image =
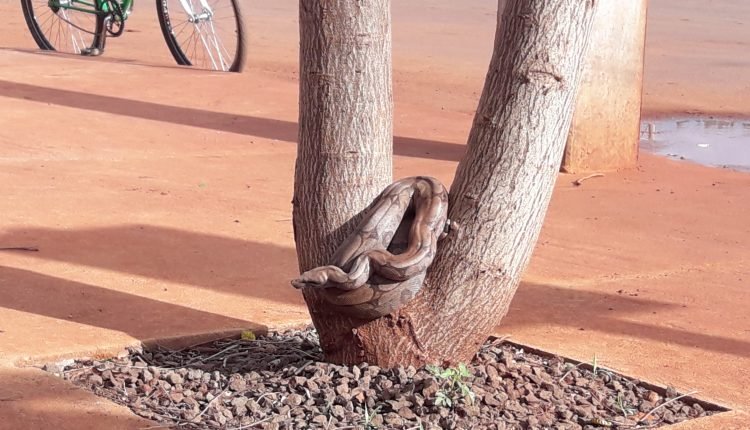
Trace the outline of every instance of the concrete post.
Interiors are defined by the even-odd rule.
[[[647,0],[598,0],[598,8],[592,30],[591,39],[567,144],[560,170],[571,173],[615,170],[634,166],[637,160],[640,123]]]

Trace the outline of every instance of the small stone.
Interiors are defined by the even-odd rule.
[[[386,424],[393,426],[402,425],[403,421],[402,417],[398,414],[396,413],[390,412],[386,414],[385,414],[383,418]]]
[[[407,420],[412,420],[416,419],[416,415],[414,413],[410,408],[406,407],[403,407],[398,410],[398,415]]]
[[[669,386],[671,387],[667,387],[666,392],[665,394],[667,398],[673,398],[679,396],[679,392],[673,387]]]
[[[148,382],[154,379],[154,377],[152,373],[147,369],[142,369],[142,372],[140,372],[140,380],[141,378],[144,382]]]
[[[488,383],[494,387],[498,387],[500,386],[501,378],[496,368],[492,366],[487,366],[486,369]]]
[[[184,380],[182,376],[175,372],[171,372],[166,375],[166,379],[169,383],[173,385],[181,384],[185,381]]]
[[[147,370],[154,376],[152,377],[158,378],[161,374],[161,369],[155,366],[150,366],[145,370]]]
[[[327,424],[328,420],[326,416],[322,415],[316,415],[312,420],[312,422],[318,424],[323,425]]]
[[[241,376],[239,377],[232,377],[229,382],[228,387],[231,390],[237,392],[243,391],[246,389],[247,385],[246,386],[246,382]]]
[[[430,398],[434,397],[437,392],[438,392],[440,388],[438,383],[434,379],[430,379],[426,381],[426,382],[422,390],[422,395],[426,398]]]
[[[339,418],[339,419],[344,418],[346,411],[344,407],[340,405],[335,405],[331,407],[331,413],[334,417]]]
[[[661,419],[665,422],[669,424],[673,424],[677,422],[677,419],[674,413],[670,410],[665,410],[662,414]]]
[[[250,412],[255,413],[259,413],[262,409],[260,405],[254,400],[251,399],[246,402],[245,406]]]
[[[304,397],[298,394],[290,394],[285,400],[285,404],[289,405],[290,406],[298,406],[302,404],[304,400]]]
[[[593,417],[593,407],[591,406],[587,406],[577,405],[573,407],[573,412],[577,415],[582,418],[589,418]]]
[[[505,409],[512,412],[516,412],[520,413],[526,411],[526,408],[519,403],[518,401],[514,400],[509,400],[505,402]]]
[[[406,369],[406,373],[409,378],[414,378],[417,373],[417,371],[415,367],[411,365],[409,365]]]
[[[638,409],[642,412],[648,412],[654,408],[655,407],[654,403],[652,403],[647,400],[644,400],[639,404]]]
[[[537,428],[539,425],[539,420],[534,416],[529,416],[526,420],[528,427],[533,428]]]
[[[562,409],[564,410],[559,410],[557,411],[557,415],[561,420],[566,421],[570,421],[573,417],[574,416],[573,412],[568,409]]]
[[[247,398],[243,396],[238,396],[240,397],[233,398],[231,401],[231,405],[234,406],[240,406],[245,407],[246,403],[247,405],[248,400]]]
[[[236,405],[238,406],[233,406],[232,411],[233,415],[236,417],[242,417],[246,415],[247,415],[248,410],[247,409],[244,405]]]
[[[476,405],[465,405],[460,407],[459,411],[463,413],[465,416],[474,417],[479,416],[481,412],[480,408]]]
[[[646,395],[645,398],[650,402],[655,404],[656,403],[660,400],[660,397],[656,392],[649,390]]]
[[[103,384],[103,378],[98,375],[94,374],[90,376],[89,375],[88,382],[89,384],[98,386]]]
[[[383,390],[387,390],[392,387],[393,387],[393,382],[388,379],[384,377],[381,377],[381,379],[379,379],[377,383],[378,387],[382,389]]]
[[[113,380],[113,374],[111,370],[104,370],[106,371],[102,372],[101,377],[104,379],[102,380],[111,381]]]
[[[344,395],[349,393],[350,391],[350,389],[348,385],[346,384],[338,384],[335,389],[336,393],[343,396]]]
[[[485,404],[492,407],[496,407],[500,406],[504,404],[504,402],[500,402],[495,396],[489,393],[484,396],[483,400]]]
[[[172,392],[171,392],[169,396],[172,401],[176,403],[179,403],[183,401],[184,397],[185,396],[181,393],[183,392],[174,391]]]

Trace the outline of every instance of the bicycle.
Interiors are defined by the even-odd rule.
[[[245,58],[244,26],[238,0],[156,0],[158,20],[166,43],[177,64],[216,70],[238,72],[243,69]],[[21,0],[23,13],[30,32],[40,49],[95,56],[103,53],[107,37],[118,37],[124,33],[126,20],[132,11],[134,0]]]

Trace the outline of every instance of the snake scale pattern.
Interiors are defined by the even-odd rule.
[[[414,297],[421,287],[427,270],[435,257],[438,241],[447,235],[451,226],[447,218],[448,208],[448,191],[436,178],[421,176],[400,179],[391,184],[378,196],[357,227],[337,249],[329,265],[315,268],[301,274],[291,285],[298,289],[311,288],[320,290],[322,296],[334,311],[364,319],[374,319],[391,313],[403,306]]]

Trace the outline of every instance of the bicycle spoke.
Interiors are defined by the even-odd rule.
[[[29,0],[26,4],[32,18],[33,24],[39,36],[37,42],[42,49],[52,49],[64,52],[79,54],[93,42],[93,33],[96,29],[98,18],[93,14],[69,8],[72,6],[81,7],[87,6],[71,3],[57,3],[51,6],[48,0]]]
[[[229,0],[167,0],[166,13],[170,13],[169,21],[170,25],[170,35],[180,50],[174,55],[181,54],[184,60],[178,60],[197,67],[223,71],[229,71],[233,66],[239,47],[239,33],[234,4]],[[190,27],[190,31],[185,30]]]

